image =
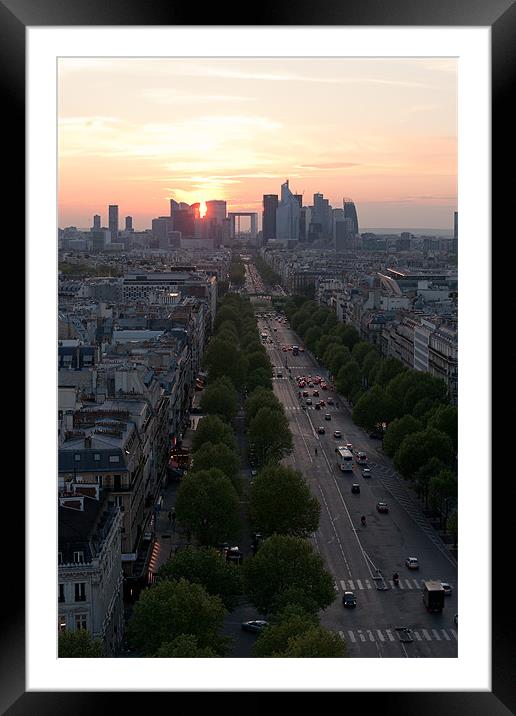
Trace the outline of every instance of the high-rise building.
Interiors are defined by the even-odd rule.
[[[133,231],[132,218],[131,216],[126,216],[125,219],[125,231],[127,232],[131,232]]]
[[[344,216],[353,220],[353,234],[359,234],[359,227],[356,209],[353,200],[345,197],[343,200]]]
[[[281,186],[281,200],[276,211],[276,239],[280,240],[285,243],[295,241],[299,241],[299,225],[301,208],[299,202],[289,188],[288,179]]]
[[[118,236],[118,205],[109,205],[109,224],[108,222],[111,240],[114,244],[117,240]]]
[[[332,208],[329,203],[329,199],[325,199],[322,193],[317,193],[313,195],[312,223],[320,226],[320,234],[322,238],[330,238],[332,234]]]
[[[94,215],[93,220],[93,229],[96,230],[100,230],[101,226],[101,216],[99,215]]]
[[[177,202],[171,198],[170,203],[171,216],[173,220],[173,227],[175,231],[180,231],[183,237],[193,237],[195,230],[194,221],[195,217],[193,209],[187,204],[183,202]]]
[[[454,214],[454,237],[453,235],[454,240],[457,240],[458,238],[458,211],[455,211]]]
[[[278,195],[273,194],[263,195],[262,233],[263,243],[267,243],[267,241],[276,239],[276,211],[278,207]]]

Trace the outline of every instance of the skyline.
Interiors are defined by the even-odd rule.
[[[118,204],[121,216],[132,215],[135,231],[150,227],[152,218],[168,214],[168,199],[195,203],[217,198],[227,201],[229,211],[256,211],[261,215],[263,194],[279,193],[280,184],[288,177],[293,191],[304,195],[304,204],[310,205],[313,193],[322,192],[334,207],[341,207],[343,196],[351,196],[359,210],[361,227],[419,227],[450,229],[457,204],[456,60],[430,59],[209,59],[72,59],[59,59],[59,226],[90,226],[95,213],[105,214],[108,204]]]

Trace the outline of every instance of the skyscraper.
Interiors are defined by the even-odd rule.
[[[125,231],[127,232],[131,232],[133,231],[132,218],[131,216],[126,216],[125,219]]]
[[[101,216],[99,215],[94,215],[93,220],[93,229],[95,230],[99,230],[101,227]]]
[[[263,195],[262,233],[263,243],[267,243],[267,241],[276,239],[276,211],[278,207],[278,195],[272,194],[267,195]]]
[[[458,238],[458,211],[455,211],[454,214],[454,240],[457,240]]]
[[[276,238],[285,243],[293,241],[299,241],[299,225],[301,208],[299,202],[289,188],[288,179],[281,186],[281,200],[276,211]]]
[[[111,242],[116,243],[118,236],[118,205],[109,205],[109,225],[108,223],[111,238]]]
[[[359,228],[357,214],[355,206],[353,200],[349,198],[343,198],[343,202],[344,214],[345,218],[349,218],[353,220],[353,234],[359,234]]]

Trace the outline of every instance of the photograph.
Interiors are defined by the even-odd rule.
[[[166,692],[339,692],[385,711],[509,716],[512,705],[506,598],[500,581],[505,505],[491,473],[491,224],[507,221],[507,186],[496,180],[502,137],[507,135],[507,100],[512,88],[511,0],[500,0],[496,8],[395,7],[388,16],[378,8],[322,9],[319,20],[303,6],[287,20],[284,6],[258,24],[192,24],[188,13],[156,3],[82,7],[1,0],[3,77],[11,142],[25,141],[27,162],[13,165],[12,185],[26,201],[27,360],[26,581],[12,587],[18,603],[2,640],[8,667],[0,705],[8,714],[103,711],[109,693]]]
[[[58,609],[59,657],[186,657],[457,658],[458,649],[458,327],[457,60],[453,58],[62,58],[58,59]]]

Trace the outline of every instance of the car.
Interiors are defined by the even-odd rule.
[[[312,405],[312,401],[309,397],[306,401],[306,405],[312,406],[310,405]]]
[[[408,557],[405,562],[406,566],[410,569],[419,569],[419,562],[417,557]]]
[[[319,403],[318,403],[320,407],[324,407],[326,404],[324,400],[319,400]]]
[[[445,583],[441,582],[441,585],[443,588],[445,596],[448,596],[452,594],[452,587],[449,583]]]
[[[361,451],[358,451],[356,457],[357,463],[364,465],[368,464],[367,463],[367,457],[365,453]]]
[[[308,391],[303,391],[302,396],[306,398],[306,396],[307,398],[309,394]]]
[[[314,386],[313,382],[311,380],[308,384],[309,389],[310,388],[313,388]]]
[[[360,485],[357,483],[353,483],[351,487],[351,492],[354,493],[360,493]]]
[[[325,383],[321,383],[321,386],[320,386],[323,390],[327,390],[327,384]]]
[[[287,352],[287,347],[285,346],[283,346],[282,350],[283,352]]]
[[[353,445],[350,443],[346,443],[344,447],[351,452],[353,452]]]
[[[312,396],[315,397],[319,397],[319,392],[316,390],[315,389],[312,393]]]
[[[251,471],[251,476],[255,477],[257,474],[257,470],[256,468],[252,468]]]
[[[342,603],[344,607],[356,607],[357,603],[356,597],[354,593],[354,592],[349,591],[345,591],[342,597]]]
[[[275,332],[277,332],[277,327],[274,327],[273,330]]]
[[[251,620],[241,623],[241,627],[243,630],[256,633],[256,632],[260,632],[268,626],[268,622],[264,620]]]
[[[371,472],[370,468],[367,467],[362,470],[362,476],[365,478],[370,478],[371,476]]]
[[[334,405],[334,401],[333,398],[329,397],[327,400],[327,404],[330,405]]]
[[[277,378],[281,378],[283,377],[283,373],[280,371],[278,372],[277,372],[276,376]]]
[[[323,426],[319,426],[317,430],[318,434],[325,434],[325,428]]]
[[[340,430],[335,430],[334,433],[334,438],[341,438],[342,436],[342,434]]]
[[[325,420],[327,421],[331,421],[331,414],[325,414]]]
[[[300,346],[299,348],[299,352],[304,352],[305,349],[304,348]]]
[[[321,406],[318,402],[315,406],[316,411],[317,410],[321,410]]]
[[[376,508],[379,513],[388,513],[389,509],[387,503],[383,502],[379,502],[376,504]]]

